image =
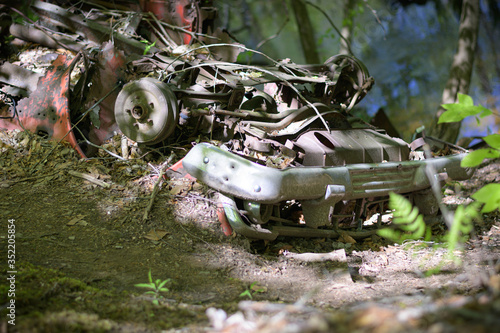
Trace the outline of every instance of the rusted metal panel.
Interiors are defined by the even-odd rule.
[[[18,66],[12,64],[8,62],[6,62],[0,66],[0,82],[12,86],[25,90],[29,94],[33,92],[37,89],[37,85],[39,80],[43,75]]]
[[[69,86],[70,76],[73,66],[72,60],[63,55],[59,55],[48,69],[46,75],[39,80],[36,90],[27,98],[22,99],[17,106],[17,112],[18,116],[11,119],[0,119],[0,127],[11,129],[13,128],[30,130],[34,133],[44,133],[56,140],[67,140],[76,151],[83,157],[86,157],[78,144],[72,129],[69,112]]]
[[[39,1],[32,3],[32,8],[40,15],[41,19],[49,21],[54,24],[59,25],[71,31],[75,32],[87,40],[94,42],[96,46],[101,44],[109,40],[114,40],[115,45],[129,54],[143,54],[147,45],[115,31],[109,27],[89,19],[84,18],[69,12],[63,8],[55,5]],[[154,52],[159,50],[155,47],[151,47],[149,51]]]
[[[406,194],[429,188],[431,184],[427,175],[427,169],[431,169],[443,178],[458,180],[469,179],[474,170],[460,167],[460,162],[466,154],[460,154],[415,161],[351,164],[343,166],[319,167],[295,167],[281,170],[260,165],[211,145],[203,143],[195,146],[183,160],[183,166],[189,173],[215,190],[223,194],[221,203],[225,209],[228,220],[235,231],[251,238],[274,239],[279,235],[290,235],[308,237],[334,237],[338,235],[336,230],[314,230],[319,227],[332,225],[332,212],[338,202],[374,197],[386,197],[391,192]],[[264,221],[259,218],[265,205],[274,205],[291,200],[301,201],[301,210],[305,218],[306,227],[280,227],[268,222],[274,218],[268,216]],[[252,223],[245,223],[239,214],[240,210],[244,211]],[[234,199],[243,200],[244,204],[239,208],[235,205]],[[351,236],[363,237],[371,233],[359,232]]]

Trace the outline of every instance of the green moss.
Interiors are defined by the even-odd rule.
[[[166,329],[184,326],[195,321],[204,321],[204,310],[194,311],[182,308],[176,305],[162,306],[156,306],[147,300],[141,300],[128,291],[106,290],[99,289],[80,280],[68,277],[61,272],[27,263],[18,262],[18,268],[16,276],[16,324],[13,331],[22,332],[104,332],[112,330],[121,330],[124,326],[144,329]],[[7,294],[8,287],[3,283],[0,287],[2,294],[2,303],[9,300],[3,300]],[[0,313],[4,318],[6,313],[4,308]]]

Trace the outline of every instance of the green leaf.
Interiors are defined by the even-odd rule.
[[[490,109],[484,108],[483,112],[479,115],[481,117],[479,118],[483,118],[485,117],[493,114],[493,113]],[[482,107],[481,105],[480,107]]]
[[[155,47],[156,41],[152,42],[154,43],[148,44],[148,43],[150,42],[146,41],[141,41],[149,45],[146,46],[144,50],[143,55],[146,55],[150,50],[154,45]]]
[[[89,116],[91,121],[94,126],[98,129],[100,128],[100,116],[99,118],[100,107],[97,105],[90,111]]]
[[[500,157],[500,151],[498,150],[491,149],[487,148],[483,148],[469,153],[462,159],[461,163],[461,167],[475,167],[479,165],[483,162],[484,159],[491,158],[495,158]]]
[[[154,289],[155,287],[155,286],[151,284],[141,283],[139,284],[135,284],[135,286],[141,288],[145,288]]]
[[[159,283],[157,287],[158,289],[162,289],[162,288],[166,283],[170,281],[170,279],[167,279],[163,281],[164,282]],[[165,290],[168,291],[168,290],[169,289]],[[164,289],[166,289],[165,287]]]
[[[472,98],[468,95],[458,93],[458,103],[444,104],[441,106],[448,111],[446,111],[439,117],[438,123],[458,122],[470,116],[478,115],[482,118],[491,114],[492,114],[492,111],[480,105],[474,107]]]
[[[473,106],[473,98],[466,94],[458,93],[457,95],[458,99],[458,103],[461,104],[465,106]]]
[[[491,147],[496,149],[500,149],[500,134],[491,134],[493,135],[489,135],[483,138],[486,143]]]
[[[418,229],[418,223],[413,223],[419,221],[416,221],[419,216],[419,212],[418,209],[413,209],[410,213],[406,215],[405,222],[407,221],[410,223],[406,223],[401,225],[401,229],[405,231],[413,232]],[[403,218],[400,216],[398,216],[398,218]]]
[[[481,116],[485,112],[490,112],[489,110],[481,106],[471,106],[459,104],[444,104],[441,106],[447,110],[439,118],[438,123],[458,122],[468,117],[480,114]]]
[[[248,289],[246,290],[239,295],[239,297],[244,297],[246,296],[250,298],[251,300],[253,297],[249,289]]]
[[[393,217],[393,223],[399,229],[392,229],[386,228],[377,231],[377,234],[382,237],[395,241],[403,241],[409,239],[419,239],[425,235],[428,239],[429,234],[422,216],[419,213],[417,208],[412,206],[412,205],[406,198],[401,195],[390,192],[389,205],[390,209],[394,210]]]
[[[151,269],[149,269],[148,275],[148,279],[150,283],[154,286],[153,280],[152,277]]]
[[[472,195],[472,198],[481,203],[485,203],[481,211],[482,213],[486,213],[491,212],[497,209],[500,209],[500,184],[487,184]]]
[[[401,232],[393,229],[388,228],[384,228],[377,231],[377,234],[381,237],[394,241],[398,241],[401,240]]]

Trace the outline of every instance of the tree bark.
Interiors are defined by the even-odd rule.
[[[291,0],[291,4],[296,20],[299,31],[300,39],[306,62],[314,64],[320,63],[319,55],[317,50],[315,37],[311,22],[308,14],[306,6],[303,1],[299,0]]]
[[[353,8],[356,4],[358,0],[344,0],[343,13],[343,22],[341,32],[342,38],[340,38],[340,47],[339,54],[343,54],[352,55],[351,51],[350,46],[352,39],[354,24],[353,22],[354,16],[352,12]]]
[[[463,0],[461,17],[460,21],[458,47],[450,70],[450,74],[443,93],[441,104],[448,104],[457,102],[457,93],[467,94],[469,89],[477,43],[478,28],[480,15],[479,0]],[[456,143],[460,130],[461,122],[451,123],[445,123],[437,124],[439,117],[445,110],[440,107],[430,129],[430,135],[452,143]]]

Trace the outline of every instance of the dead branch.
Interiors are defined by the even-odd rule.
[[[149,13],[150,17],[152,17],[156,24],[159,28],[161,32],[152,24],[150,20],[145,19],[145,20],[154,31],[156,35],[160,38],[165,45],[167,45],[173,49],[175,49],[178,45],[173,41],[165,30],[160,22],[153,13]]]
[[[110,184],[98,179],[90,174],[81,173],[76,171],[70,170],[66,171],[71,175],[76,177],[81,178],[99,186],[106,188],[112,187],[111,186],[111,184]]]
[[[143,221],[145,221],[148,219],[149,215],[154,203],[154,201],[158,193],[164,176],[168,167],[175,156],[175,154],[171,153],[167,160],[162,166],[159,173],[158,178],[154,185],[153,190],[150,197],[150,201],[144,212],[143,217]]]
[[[345,262],[347,261],[346,254],[344,249],[340,249],[327,253],[300,253],[300,254],[288,252],[284,254],[287,258],[291,258],[306,262],[313,262],[330,261]]]

